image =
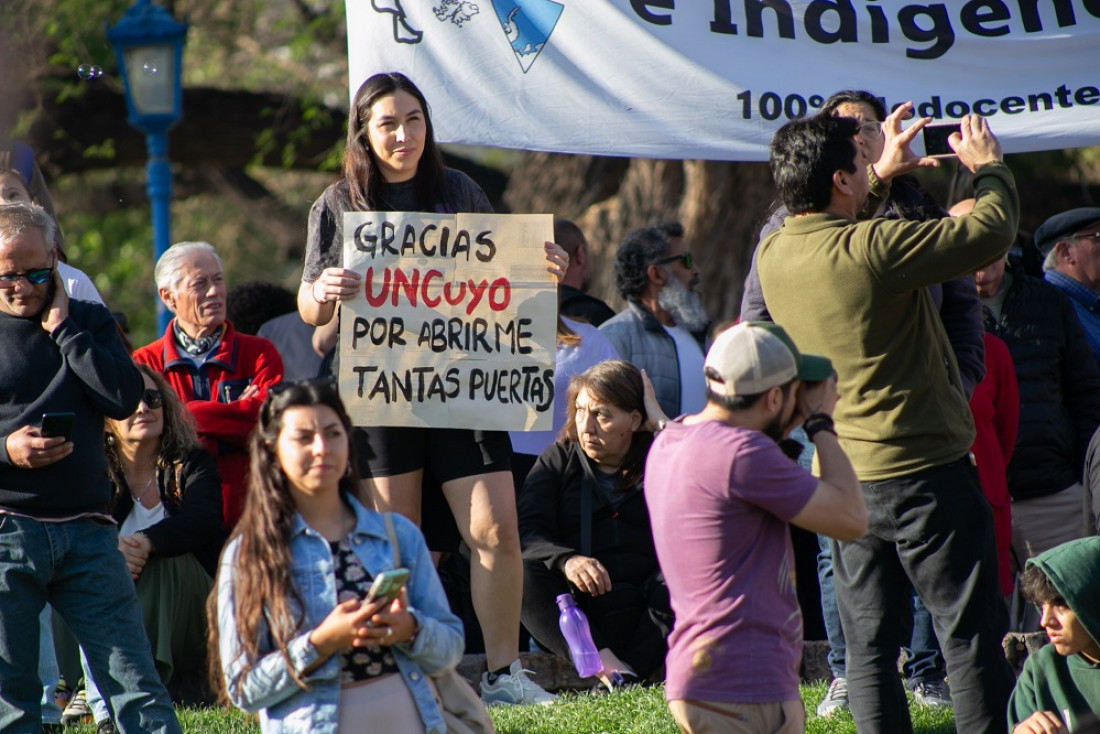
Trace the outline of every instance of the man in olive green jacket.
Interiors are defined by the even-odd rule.
[[[927,287],[963,276],[1002,256],[1013,241],[1020,211],[1013,176],[1002,162],[1000,145],[983,118],[967,116],[951,139],[961,163],[974,172],[978,204],[968,216],[925,222],[877,219],[856,221],[871,186],[860,150],[853,142],[857,123],[847,118],[818,117],[790,122],[777,133],[771,144],[771,165],[779,196],[792,215],[758,249],[758,263],[764,296],[774,319],[806,350],[829,357],[837,368],[840,399],[835,416],[839,437],[862,483],[871,520],[867,537],[834,546],[838,605],[846,637],[849,696],[858,731],[895,734],[913,731],[896,665],[900,645],[908,639],[905,622],[910,583],[929,609],[948,665],[957,727],[966,732],[1005,732],[1005,709],[1013,681],[1000,645],[1008,624],[998,585],[992,518],[968,454],[975,432],[955,357]],[[903,132],[900,122],[912,107],[905,104],[882,123],[888,154],[874,184],[887,187],[892,177],[935,161],[914,156],[908,144],[928,120],[919,120]]]

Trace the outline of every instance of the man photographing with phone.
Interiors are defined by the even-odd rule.
[[[870,183],[854,138],[859,126],[853,119],[818,116],[785,124],[772,139],[770,164],[779,196],[793,215],[758,248],[757,260],[763,294],[772,317],[804,348],[829,357],[837,368],[840,397],[836,410],[836,430],[862,484],[869,511],[869,531],[863,539],[833,543],[837,601],[847,645],[847,685],[853,717],[861,734],[912,732],[908,707],[896,665],[906,625],[899,606],[907,603],[910,584],[929,611],[945,657],[958,730],[969,732],[1006,731],[1006,703],[1014,681],[1000,645],[1009,624],[999,585],[992,516],[968,453],[976,434],[956,357],[927,286],[960,277],[1001,258],[1013,242],[1020,213],[1013,175],[1003,163],[1000,145],[985,119],[967,115],[949,140],[961,163],[974,173],[977,202],[971,214],[929,222],[875,219],[856,221],[867,201]],[[886,136],[906,148],[926,119]]]
[[[65,619],[86,651],[100,686],[113,692],[111,703],[121,732],[180,732],[171,703],[155,669],[129,572],[118,549],[117,530],[106,509],[110,493],[103,448],[105,415],[119,420],[133,413],[142,391],[142,378],[120,341],[112,314],[100,304],[69,299],[57,273],[53,247],[55,223],[45,210],[33,203],[0,204],[0,343],[6,345],[0,372],[0,500],[0,731],[40,731],[42,687],[37,679],[39,615],[47,601]],[[71,436],[46,436],[42,426],[44,414],[73,413]]]

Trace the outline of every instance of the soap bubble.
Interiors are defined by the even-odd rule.
[[[155,63],[149,62],[143,63],[143,72],[148,76],[152,76],[158,73],[158,69]]]
[[[77,69],[78,76],[82,79],[89,80],[101,77],[103,74],[102,68],[98,65],[82,64]]]

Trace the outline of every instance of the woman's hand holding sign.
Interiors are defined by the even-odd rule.
[[[353,299],[359,291],[361,277],[357,272],[342,268],[325,268],[311,287],[311,295],[318,304],[322,304]]]

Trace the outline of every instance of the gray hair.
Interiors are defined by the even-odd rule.
[[[20,235],[29,228],[35,228],[40,231],[46,244],[48,252],[54,248],[57,229],[56,223],[52,216],[40,205],[27,202],[14,202],[0,205],[0,241],[8,241]]]
[[[1057,252],[1057,244],[1066,240],[1058,240],[1046,256],[1042,264],[1042,268],[1045,273],[1053,270],[1057,270],[1058,261]]]
[[[206,242],[180,242],[169,247],[160,258],[156,264],[154,272],[155,283],[158,289],[164,289],[174,293],[183,276],[182,269],[192,256],[199,253],[207,253],[213,256],[224,273],[224,266],[219,256],[212,245]]]
[[[670,247],[669,236],[664,228],[658,225],[633,230],[627,234],[617,251],[614,263],[614,270],[617,288],[624,299],[636,299],[640,297],[649,281],[648,267],[666,255]]]

